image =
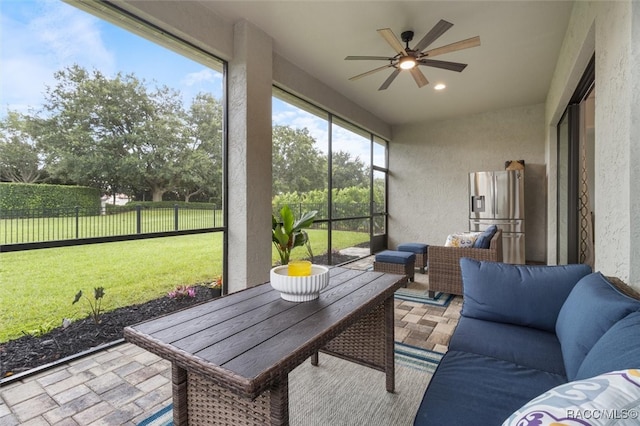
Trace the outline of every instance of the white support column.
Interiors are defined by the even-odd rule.
[[[240,21],[234,25],[234,55],[228,66],[229,106],[229,141],[228,164],[229,171],[228,194],[229,205],[228,224],[229,235],[228,242],[228,290],[234,292],[269,280],[272,246],[271,242],[272,140],[271,119],[272,91],[272,41],[270,37],[247,21]]]

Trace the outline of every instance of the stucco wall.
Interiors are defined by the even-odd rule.
[[[595,50],[596,77],[595,142],[595,267],[606,275],[614,275],[636,287],[640,287],[640,249],[638,241],[640,234],[640,177],[634,167],[640,159],[638,144],[640,137],[640,126],[638,120],[640,94],[639,73],[640,14],[637,2],[621,1],[617,2],[576,2],[547,99],[546,107],[547,145],[547,158],[551,159],[548,170],[550,203],[549,217],[553,218],[548,227],[550,251],[549,262],[555,261],[555,163],[555,128],[577,82],[584,71],[588,59]]]
[[[526,253],[527,260],[544,261],[546,256],[546,208],[544,105],[540,104],[485,113],[443,121],[393,127],[393,141],[390,145],[389,224],[389,246],[394,247],[402,241],[424,242],[429,244],[442,245],[449,233],[468,230],[468,173],[474,171],[504,170],[504,161],[524,159],[526,163],[525,177]]]

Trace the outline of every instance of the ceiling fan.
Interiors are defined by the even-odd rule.
[[[355,80],[389,68],[396,68],[391,74],[377,90],[386,90],[393,81],[402,70],[409,70],[419,88],[423,87],[429,83],[427,79],[418,67],[418,65],[434,67],[452,71],[461,72],[468,65],[462,63],[443,61],[430,59],[431,57],[473,47],[480,46],[480,36],[474,37],[430,50],[424,50],[454,25],[441,19],[413,48],[409,48],[409,42],[413,40],[414,31],[405,31],[401,33],[401,39],[407,45],[403,47],[401,43],[391,29],[387,28],[376,30],[397,53],[394,57],[374,56],[347,56],[344,60],[382,60],[389,61],[389,64],[352,77],[348,80]]]

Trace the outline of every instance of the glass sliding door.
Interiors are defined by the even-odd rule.
[[[584,263],[593,266],[594,258],[593,230],[594,224],[594,161],[595,131],[595,62],[592,58],[566,110],[557,127],[557,264]]]
[[[570,105],[564,115],[558,127],[558,194],[557,204],[558,208],[557,231],[558,235],[557,242],[557,264],[577,263],[577,234],[578,172],[578,129],[579,107],[575,105]]]

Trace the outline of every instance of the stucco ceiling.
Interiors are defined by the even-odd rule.
[[[421,122],[544,102],[568,23],[573,1],[567,1],[318,1],[202,1],[203,5],[231,22],[246,19],[272,37],[275,52],[390,124]],[[481,39],[481,46],[443,55],[435,59],[467,63],[468,67],[460,73],[428,67],[420,67],[431,84],[419,89],[410,74],[402,72],[387,90],[377,91],[392,70],[387,70],[350,82],[350,77],[386,64],[381,61],[344,61],[347,55],[393,56],[394,52],[375,30],[390,27],[398,37],[405,29],[416,32],[411,48],[442,18],[455,25],[429,47],[434,48],[478,35]],[[441,92],[433,89],[436,83],[445,83],[447,88]]]

